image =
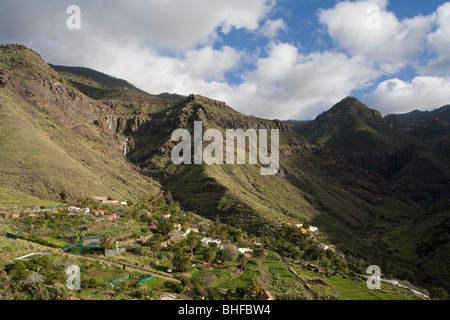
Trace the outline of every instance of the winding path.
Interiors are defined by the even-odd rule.
[[[304,280],[297,275],[286,262],[283,256],[281,261],[283,265],[288,271],[292,273],[297,280],[299,282],[300,282],[310,296],[312,300],[317,300],[317,298],[313,292],[311,290]]]

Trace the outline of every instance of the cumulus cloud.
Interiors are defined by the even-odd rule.
[[[245,75],[243,83],[235,88],[233,95],[229,99],[234,107],[247,113],[269,118],[277,118],[282,120],[314,118],[319,112],[325,110],[344,97],[349,95],[354,88],[364,88],[379,76],[378,72],[364,65],[359,58],[349,58],[345,53],[334,53],[328,52],[305,55],[300,53],[296,47],[287,43],[271,44],[268,48],[268,57],[259,59],[255,70]]]
[[[280,32],[286,32],[288,29],[288,27],[284,20],[280,18],[281,19],[273,20],[268,19],[259,31],[259,33],[268,38],[272,39],[277,38]]]
[[[441,75],[450,74],[450,3],[446,3],[439,7],[436,13],[437,17],[437,29],[428,35],[427,39],[429,48],[436,56],[435,58],[428,62],[424,68],[418,70],[423,74]]]
[[[207,81],[212,80],[216,80],[221,81],[225,80],[225,74],[230,71],[235,70],[241,65],[241,53],[234,49],[228,46],[224,46],[219,50],[214,50],[212,46],[207,46],[197,50],[190,50],[186,52],[186,62],[188,71],[190,71],[194,77],[203,78]]]
[[[347,51],[353,56],[363,57],[368,63],[372,63],[390,74],[396,72],[416,58],[423,48],[427,34],[431,29],[436,16],[417,16],[411,19],[400,20],[391,12],[387,11],[388,0],[368,0],[353,2],[339,2],[334,8],[319,11],[319,21],[326,26],[329,34],[339,47]]]
[[[379,84],[374,92],[367,96],[365,100],[371,107],[375,108],[384,114],[393,113],[405,113],[416,109],[421,110],[434,109],[450,103],[450,77],[422,76],[418,76],[409,81],[403,81],[397,78],[384,81]]]
[[[89,67],[124,79],[151,93],[170,92],[184,94],[197,93],[227,102],[234,108],[244,113],[266,118],[293,119],[311,119],[354,91],[375,87],[374,92],[365,96],[370,105],[387,112],[389,108],[397,112],[438,106],[449,102],[450,42],[450,3],[444,4],[433,15],[399,19],[387,9],[387,0],[365,0],[353,2],[346,1],[337,3],[333,8],[319,11],[318,18],[337,45],[321,52],[300,52],[297,45],[277,41],[281,33],[288,35],[290,28],[282,18],[269,19],[277,0],[136,0],[132,1],[114,0],[33,0],[0,1],[0,42],[5,43],[22,43],[38,51],[48,63]],[[240,29],[251,38],[259,34],[258,41],[271,41],[267,48],[248,51],[238,44],[229,46],[224,35]],[[73,31],[66,28],[67,7],[75,3],[81,8],[81,30]],[[381,76],[397,77],[395,73],[406,66],[417,67],[421,74],[410,81],[394,79],[377,84]],[[432,61],[417,63],[418,58],[427,52],[433,53]],[[374,8],[379,8],[379,20],[375,15]]]
[[[245,29],[253,31],[259,28],[260,21],[268,14],[275,4],[275,0],[230,0],[226,1],[218,0],[145,0],[126,1],[120,0],[80,0],[75,3],[81,8],[82,18],[82,30],[93,37],[122,43],[126,45],[130,37],[142,44],[151,44],[166,48],[185,49],[194,47],[200,44],[207,44],[217,39],[220,33],[228,33],[233,29]],[[67,0],[36,0],[31,2],[23,0],[2,1],[0,14],[2,25],[0,32],[1,38],[24,38],[29,40],[50,39],[55,42],[64,41],[67,35],[66,20],[66,8],[74,2]]]

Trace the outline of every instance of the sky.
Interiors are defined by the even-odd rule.
[[[0,0],[0,43],[19,43],[35,50],[49,63],[62,65],[88,67],[126,80],[147,92],[155,94],[166,92],[188,95],[193,93],[224,101],[233,108],[245,114],[270,119],[310,120],[330,108],[342,99],[351,95],[383,114],[404,113],[416,110],[432,110],[450,103],[450,2],[430,0],[370,0],[348,1],[324,0],[40,0]]]

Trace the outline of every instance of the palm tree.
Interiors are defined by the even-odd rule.
[[[114,248],[115,246],[114,242],[112,240],[109,236],[104,236],[100,241],[100,243],[104,251],[104,255],[106,256],[107,251]]]
[[[189,257],[182,251],[175,254],[172,259],[172,263],[175,269],[181,271],[181,272],[185,272],[189,270],[190,262],[190,261]]]
[[[158,234],[157,234],[147,241],[147,245],[150,246],[151,249],[154,255],[155,258],[156,256],[156,254],[160,251],[161,247],[161,244],[162,240],[160,235]]]
[[[243,253],[241,253],[237,256],[236,261],[240,267],[241,270],[243,270],[243,269],[247,263],[248,261],[246,257]]]
[[[245,288],[245,294],[253,298],[259,294],[261,290],[255,279],[253,279],[249,285]]]
[[[198,240],[196,235],[192,232],[190,232],[187,237],[185,243],[186,241],[186,244],[190,250],[191,252],[191,257],[195,256],[194,255],[193,253],[194,249],[198,246]]]
[[[216,255],[216,251],[213,246],[212,248],[211,246],[207,248],[206,248],[203,256],[203,260],[208,263],[208,267],[209,266],[211,265],[211,261],[215,259]]]

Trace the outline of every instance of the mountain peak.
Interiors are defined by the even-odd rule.
[[[375,120],[381,122],[385,122],[379,111],[371,109],[364,104],[355,97],[348,97],[343,99],[332,107],[331,109],[323,113],[317,117],[314,121],[320,122],[320,123],[332,121],[332,122],[337,121],[341,123],[348,121],[353,121],[354,119],[369,120]]]
[[[13,69],[21,68],[24,69],[30,69],[38,72],[45,73],[51,73],[56,74],[47,64],[37,52],[30,49],[23,45],[19,44],[9,44],[5,45],[0,45],[0,68]]]
[[[378,119],[382,120],[383,119],[379,111],[369,108],[364,104],[354,97],[348,97],[343,99],[338,103],[332,107],[329,111],[325,112],[325,114],[328,118],[331,115],[340,115],[345,117],[351,115],[359,118],[368,119]]]

